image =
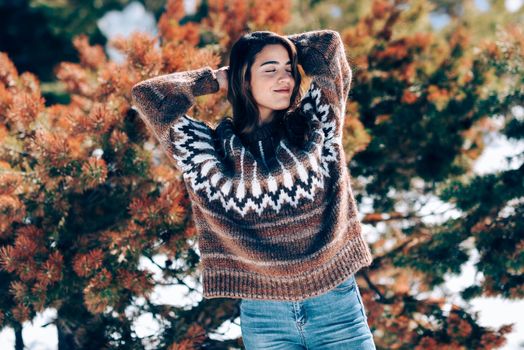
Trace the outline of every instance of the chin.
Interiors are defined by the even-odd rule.
[[[290,107],[290,104],[288,103],[286,104],[282,104],[274,107],[273,109],[276,110],[282,110],[286,109]]]

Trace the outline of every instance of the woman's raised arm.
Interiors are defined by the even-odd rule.
[[[194,103],[197,96],[218,92],[220,87],[216,75],[217,71],[208,66],[199,69],[179,72],[159,76],[142,81],[134,85],[131,92],[133,108],[137,110],[141,118],[159,141],[161,145],[171,158],[177,159],[177,150],[175,145],[179,137],[188,136],[183,134],[201,135],[201,140],[192,140],[197,141],[209,142],[209,138],[206,131],[210,131],[206,124],[189,117],[185,114]],[[191,132],[197,130],[201,132]],[[178,165],[182,165],[178,160]]]
[[[325,116],[324,123],[333,122],[337,123],[336,132],[340,137],[345,113],[345,108],[352,79],[352,72],[346,56],[344,44],[340,35],[337,31],[326,29],[306,32],[297,34],[287,35],[286,37],[294,43],[297,49],[299,64],[303,67],[305,74],[312,77],[311,87],[309,92],[321,104],[328,104],[333,108]]]
[[[153,127],[155,132],[161,131],[163,127],[168,125],[176,118],[186,113],[190,107],[194,104],[196,96],[217,92],[219,90],[219,86],[215,72],[211,67],[207,66],[199,69],[172,73],[151,78],[140,82],[134,85],[132,89],[132,94],[133,104],[148,120]]]

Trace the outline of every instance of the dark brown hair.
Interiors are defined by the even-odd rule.
[[[275,111],[274,118],[283,123],[286,136],[295,144],[302,145],[307,139],[310,129],[309,121],[298,107],[302,96],[301,86],[302,78],[298,68],[298,58],[295,45],[287,38],[270,31],[256,31],[244,35],[234,43],[231,50],[228,74],[228,90],[227,97],[233,108],[233,123],[236,130],[242,135],[248,134],[256,129],[260,118],[257,105],[249,87],[251,76],[250,71],[256,56],[266,45],[275,44],[280,44],[287,50],[290,58],[292,73],[295,83],[291,96],[289,109]]]

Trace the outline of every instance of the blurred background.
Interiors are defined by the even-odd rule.
[[[130,86],[148,77],[201,67],[226,65],[231,45],[246,31],[269,30],[284,34],[327,28],[340,31],[354,75],[345,122],[344,146],[365,233],[375,258],[373,265],[356,273],[378,349],[524,349],[524,201],[523,0],[418,0],[330,1],[317,0],[249,1],[232,0],[136,1],[114,0],[0,0],[0,344],[2,349],[242,349],[237,299],[202,299],[197,238],[181,177],[169,164],[130,105]],[[190,114],[211,124],[231,111],[224,95],[200,96]]]

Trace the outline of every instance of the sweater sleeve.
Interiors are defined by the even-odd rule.
[[[311,84],[302,104],[304,108],[314,108],[324,125],[331,125],[331,137],[341,137],[342,130],[345,114],[346,103],[352,79],[352,71],[347,60],[344,44],[340,35],[337,31],[327,29],[305,32],[286,36],[296,45],[299,64],[303,67],[305,74],[311,77]]]
[[[196,96],[217,92],[220,88],[214,71],[211,67],[207,66],[199,69],[179,72],[159,76],[142,81],[133,86],[131,92],[133,108],[138,111],[139,115],[171,159],[175,160],[176,166],[183,172],[190,168],[192,156],[210,151],[213,147],[212,140],[212,129],[203,122],[190,117],[185,113],[194,105]]]

